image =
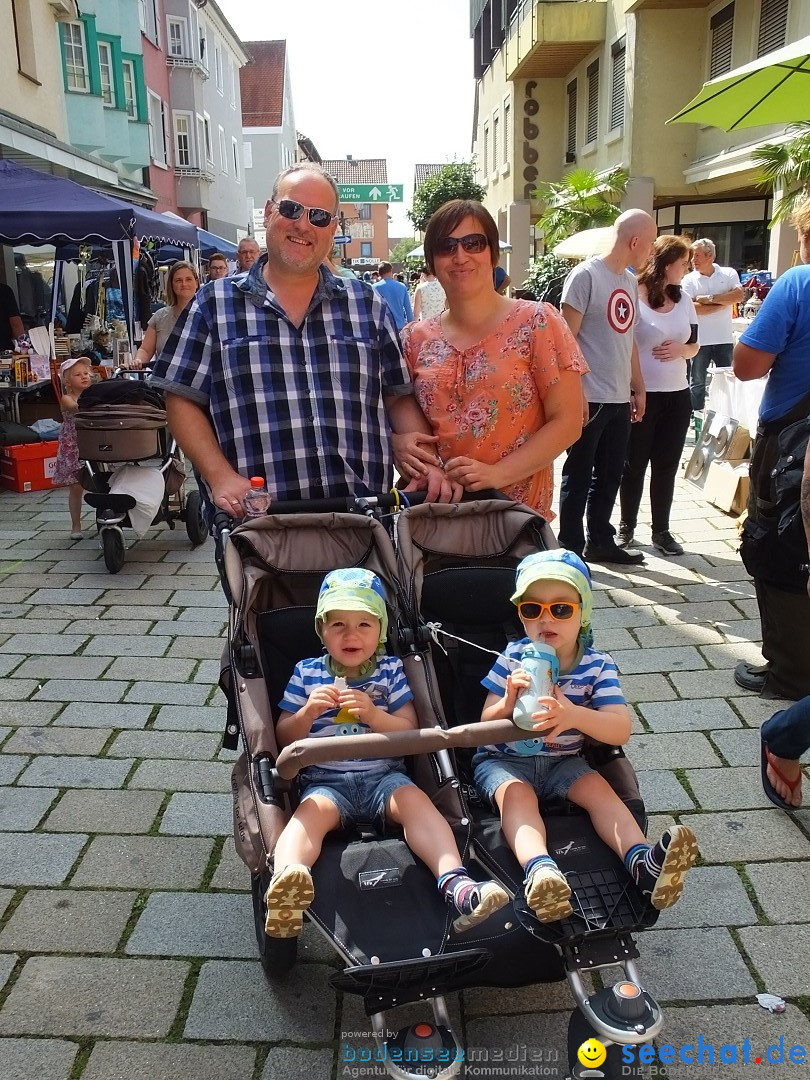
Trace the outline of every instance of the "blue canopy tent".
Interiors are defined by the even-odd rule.
[[[136,238],[177,244],[190,250],[197,246],[197,228],[190,223],[132,205],[123,200],[98,193],[66,179],[33,170],[9,161],[0,160],[0,244],[54,245],[57,250],[53,284],[52,319],[55,312],[63,266],[59,253],[76,244],[107,244],[111,246],[121,288],[130,343],[134,342],[133,272],[133,244]]]
[[[221,253],[229,259],[235,259],[237,252],[237,244],[198,226],[196,230],[199,253],[201,259],[206,260],[215,253]],[[169,245],[162,248],[160,253],[161,259],[178,258],[183,257],[176,245]],[[162,216],[178,221],[184,220],[171,211],[164,211]]]

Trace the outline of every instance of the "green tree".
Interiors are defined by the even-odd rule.
[[[570,235],[582,230],[609,225],[620,215],[620,208],[617,203],[625,193],[629,178],[624,170],[617,168],[605,174],[600,174],[593,170],[573,169],[559,182],[542,183],[533,194],[547,205],[537,224],[543,231],[547,247],[552,247]]]
[[[795,134],[788,142],[780,144],[766,144],[754,150],[752,156],[762,170],[760,180],[761,185],[768,189],[782,189],[783,193],[776,206],[772,216],[771,225],[788,219],[801,201],[810,194],[810,122],[804,122],[788,127]]]
[[[391,263],[403,264],[411,251],[419,245],[419,240],[414,237],[400,239],[396,245],[391,249],[388,258]]]
[[[485,195],[485,189],[475,181],[473,164],[469,162],[455,162],[444,166],[440,171],[427,178],[414,193],[412,208],[406,213],[418,231],[424,232],[432,214],[441,206],[452,199],[466,199],[482,202]]]

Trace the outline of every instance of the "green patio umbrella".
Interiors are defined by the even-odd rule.
[[[810,35],[704,84],[699,94],[667,122],[697,123],[731,131],[739,128],[777,124],[784,125],[810,120]]]

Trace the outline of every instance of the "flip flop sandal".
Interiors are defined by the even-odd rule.
[[[761,745],[761,777],[763,789],[767,797],[775,806],[788,812],[794,812],[802,807],[790,803],[777,792],[767,774],[768,765],[783,783],[787,785],[792,794],[801,786],[802,778],[801,772],[795,780],[790,781],[774,763],[773,756],[763,739]]]
[[[539,922],[544,923],[559,921],[572,915],[573,911],[570,901],[571,889],[562,873],[557,870],[542,866],[535,870],[525,890],[526,900]]]
[[[689,827],[684,825],[675,825],[670,830],[671,840],[666,852],[661,872],[652,891],[650,898],[651,905],[659,910],[671,907],[680,897],[683,890],[685,875],[694,864],[698,854],[698,845],[695,835]]]
[[[265,930],[267,936],[274,938],[288,938],[300,936],[303,925],[303,914],[314,900],[314,891],[311,874],[305,865],[290,865],[273,878],[268,887],[265,899],[267,908]]]
[[[453,929],[458,933],[462,933],[470,929],[479,923],[483,922],[493,914],[507,905],[510,900],[509,894],[496,882],[485,882],[479,888],[479,905],[469,914],[461,916],[453,922]]]

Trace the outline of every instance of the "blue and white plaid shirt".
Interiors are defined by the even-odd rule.
[[[335,277],[322,266],[317,287],[301,327],[294,327],[263,278],[266,254],[246,273],[212,282],[202,287],[178,321],[154,368],[153,385],[198,404],[210,417],[220,447],[226,459],[240,474],[265,476],[271,494],[279,500],[365,495],[389,490],[393,480],[390,429],[382,399],[412,393],[409,373],[403,360],[395,326],[387,305],[375,291],[359,281]]]

